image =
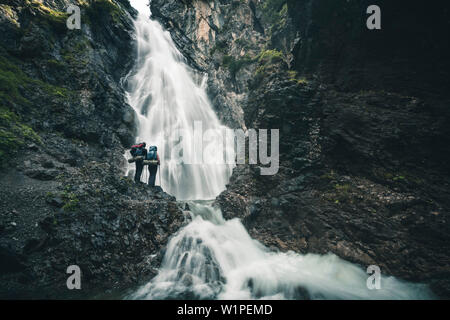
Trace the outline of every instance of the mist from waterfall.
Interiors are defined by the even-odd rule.
[[[363,268],[345,261],[333,254],[322,255],[312,254],[303,255],[292,252],[281,253],[270,250],[259,242],[251,238],[239,219],[224,220],[220,210],[212,205],[212,201],[199,201],[216,197],[224,188],[231,174],[232,165],[186,165],[173,163],[168,149],[161,153],[162,171],[162,186],[165,191],[181,199],[198,200],[189,202],[190,222],[173,236],[168,244],[158,275],[126,298],[133,299],[335,299],[419,299],[431,297],[426,286],[404,282],[393,277],[381,276],[381,289],[369,290],[367,286],[368,275]],[[205,127],[222,128],[209,102],[204,87],[193,80],[195,75],[186,65],[170,36],[157,21],[149,19],[150,13],[143,0],[131,0],[132,5],[141,12],[135,23],[138,54],[135,71],[128,79],[129,102],[138,115],[139,125],[138,141],[145,141],[149,144],[168,147],[164,132],[178,126],[192,127],[195,120],[201,120]]]
[[[369,290],[367,286],[368,274],[361,268],[330,253],[325,255],[311,254],[301,255],[291,251],[284,253],[272,251],[250,237],[239,219],[224,220],[219,209],[212,207],[210,203],[191,203],[192,221],[172,238],[169,242],[159,274],[154,279],[131,295],[132,299],[250,299],[426,299],[432,297],[426,285],[406,283],[390,276],[381,276],[381,289]]]

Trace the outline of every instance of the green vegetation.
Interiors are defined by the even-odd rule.
[[[326,173],[320,176],[320,179],[327,180],[335,180],[337,178],[337,174],[333,171],[335,170],[332,170],[328,173]]]
[[[64,192],[62,195],[62,196],[64,203],[63,207],[62,207],[64,211],[75,211],[79,206],[79,200],[76,195],[77,194]]]
[[[308,80],[305,79],[307,78],[298,78],[298,76],[297,71],[291,70],[287,71],[289,80],[296,82],[299,85],[304,85],[308,84]]]
[[[61,52],[64,60],[67,64],[79,67],[81,65],[86,66],[89,62],[89,58],[87,54],[88,50],[90,46],[88,39],[83,36],[82,38],[78,38],[77,41],[74,41],[74,44],[62,49]]]
[[[338,204],[353,203],[356,189],[354,189],[350,183],[341,183],[343,182],[338,183],[337,181],[340,176],[333,170],[332,170],[320,176],[320,178],[324,183],[324,198],[328,201]]]
[[[66,21],[69,16],[66,12],[62,12],[54,10],[46,6],[42,3],[36,0],[25,0],[25,4],[33,9],[42,19],[39,19],[38,22],[42,24],[46,24],[60,32],[67,30],[66,25]]]
[[[352,187],[348,184],[335,184],[334,187],[336,194],[337,199],[336,199],[335,203],[344,203],[348,202],[352,203],[351,188]]]
[[[54,194],[53,193],[49,191],[49,192],[46,193],[45,198],[46,201],[49,202],[54,198]]]
[[[77,4],[86,10],[81,16],[84,23],[96,22],[106,16],[110,16],[115,23],[120,23],[120,17],[122,16],[123,12],[120,6],[110,0],[77,0]],[[25,5],[28,6],[42,18],[38,20],[38,23],[47,24],[59,31],[67,31],[66,22],[69,16],[66,12],[62,12],[54,10],[46,6],[42,3],[36,0],[25,0]],[[123,2],[128,5],[128,2]]]
[[[264,17],[268,22],[275,23],[280,20],[283,14],[287,13],[287,1],[285,0],[264,0],[261,8],[263,12]]]
[[[8,59],[2,55],[0,51],[0,101],[1,105],[13,102],[27,104],[28,100],[24,98],[21,94],[21,90],[22,86],[28,83],[30,79],[18,68],[16,64],[12,63],[12,59]]]
[[[53,69],[62,70],[65,68],[65,64],[57,60],[53,59],[49,59],[47,62],[49,66]]]
[[[334,186],[337,191],[343,192],[347,193],[349,191],[350,187],[350,185],[348,184],[335,184],[335,186]]]
[[[19,24],[17,20],[15,18],[18,16],[15,16],[15,12],[12,8],[11,6],[4,4],[0,4],[0,11],[4,17],[5,18],[7,19],[18,28],[19,28]]]
[[[268,49],[270,50],[265,50],[261,52],[258,56],[258,62],[261,64],[272,64],[278,62],[283,61],[283,53],[274,49]]]
[[[412,175],[408,173],[403,171],[398,174],[387,173],[384,173],[384,178],[391,181],[398,182],[408,182],[412,183],[419,184],[419,185],[424,183],[423,179]]]
[[[267,67],[269,67],[278,62],[282,62],[284,60],[282,52],[279,51],[274,49],[270,49],[268,50],[264,50],[261,52],[259,54],[256,58],[259,63],[259,65],[257,69],[256,70],[255,75],[256,79],[258,79],[262,77],[266,72],[267,71]]]
[[[2,165],[19,149],[25,145],[34,142],[40,144],[41,140],[37,133],[29,126],[23,123],[23,119],[18,115],[16,110],[24,109],[28,111],[32,104],[24,95],[25,92],[42,92],[47,96],[59,98],[60,100],[68,98],[71,93],[68,89],[52,85],[29,77],[21,70],[19,61],[12,57],[2,50],[0,50],[0,165]]]
[[[403,169],[404,170],[400,170],[395,173],[389,172],[386,169],[382,168],[377,168],[372,171],[372,172],[375,177],[380,180],[389,182],[402,183],[413,183],[418,185],[422,185],[424,182],[423,178],[418,177],[407,170]]]
[[[63,207],[62,207],[64,211],[72,211],[76,210],[79,206],[79,200],[76,194],[70,191],[72,189],[70,185],[65,185],[63,193],[62,191],[61,197],[64,203]]]
[[[65,88],[52,85],[42,81],[30,78],[18,67],[19,61],[3,52],[0,51],[0,105],[5,106],[12,106],[17,104],[24,105],[31,104],[23,95],[22,92],[26,90],[35,91],[35,89],[40,89],[49,95],[60,97],[67,98],[70,92]],[[54,59],[52,63],[57,62]]]
[[[256,83],[266,72],[268,67],[285,60],[284,53],[278,50],[265,48],[258,55],[252,56],[247,53],[243,58],[236,58],[230,55],[223,55],[222,65],[229,69],[231,75],[235,76],[238,71],[244,66],[252,63],[259,62],[255,72]],[[284,26],[286,22],[287,12],[287,0],[267,0],[262,3],[261,9],[263,14],[263,20],[270,25],[270,31],[274,28],[280,28]],[[215,46],[211,49],[211,54],[218,52],[225,53],[227,48],[227,43],[225,40],[221,42],[217,42]],[[251,44],[244,38],[239,38],[235,40],[235,44],[242,49],[248,49]],[[296,79],[296,74],[293,78],[300,84],[302,85],[306,83],[306,79]],[[239,4],[238,0],[235,4]]]
[[[13,16],[14,12],[12,9],[13,8],[9,5],[4,4],[0,4],[0,8],[10,16]]]
[[[5,109],[4,107],[0,107],[0,165],[3,165],[6,160],[12,155],[20,148],[26,144],[32,142],[41,143],[41,139],[32,128],[20,122],[19,117],[10,111]]]
[[[244,66],[252,63],[256,61],[256,59],[255,58],[251,58],[250,55],[247,54],[242,57],[243,58],[237,59],[236,60],[233,56],[227,55],[226,54],[223,58],[222,63],[224,67],[228,68],[232,76],[236,76],[234,75]]]
[[[14,63],[0,54],[0,165],[4,165],[5,161],[9,159],[19,148],[23,147],[26,143],[31,141],[40,143],[40,137],[28,126],[22,123],[20,117],[10,110],[14,104],[28,105],[29,101],[21,95],[22,90],[32,82]]]
[[[89,23],[100,20],[106,16],[110,16],[113,21],[120,24],[121,17],[123,13],[122,9],[116,4],[110,0],[91,0],[89,5],[85,4],[87,16],[87,22]]]
[[[265,0],[262,6],[262,11],[264,20],[270,25],[269,29],[269,33],[272,34],[276,30],[278,30],[285,26],[286,22],[287,15],[288,9],[286,0]]]

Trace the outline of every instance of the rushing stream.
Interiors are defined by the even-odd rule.
[[[150,12],[144,0],[131,0],[132,5],[141,12],[135,22],[138,54],[135,71],[127,78],[127,85],[130,105],[136,110],[139,123],[138,142],[143,141],[160,148],[162,180],[157,180],[164,190],[180,199],[187,200],[190,208],[191,221],[171,238],[157,276],[127,297],[133,299],[261,299],[418,299],[430,297],[428,289],[422,285],[409,283],[383,275],[381,281],[381,289],[369,290],[366,283],[369,276],[361,267],[345,261],[332,254],[324,255],[273,252],[257,241],[251,238],[239,219],[225,220],[220,210],[212,206],[212,199],[224,190],[234,166],[228,165],[200,164],[188,165],[176,163],[168,148],[167,133],[180,128],[192,128],[194,121],[201,121],[206,128],[222,128],[207,97],[203,84],[195,80],[196,76],[185,63],[183,57],[177,49],[170,35],[157,21],[149,19]],[[196,138],[189,135],[185,138],[191,142]]]

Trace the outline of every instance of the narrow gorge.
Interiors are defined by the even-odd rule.
[[[0,0],[0,28],[2,32],[0,59],[1,138],[0,207],[0,299],[28,298],[161,299],[424,299],[450,298],[449,233],[448,102],[449,44],[443,32],[448,26],[449,9],[419,10],[413,1],[408,7],[422,16],[400,14],[402,5],[379,1],[384,13],[382,30],[375,34],[365,28],[367,1],[290,0],[240,1],[210,0],[170,1],[112,0]],[[177,164],[167,137],[179,128],[188,130],[199,120],[206,129],[280,129],[280,166],[277,175],[261,175],[259,164]],[[132,181],[133,167],[126,162],[130,145],[141,140],[159,147],[161,166],[156,189]],[[82,271],[83,290],[66,290],[67,266],[78,265]],[[81,30],[66,29],[66,8],[70,3],[81,7]],[[367,266],[378,265],[382,272],[382,290],[367,290]],[[213,140],[205,146],[212,151],[208,158],[221,157]],[[193,144],[196,134],[182,138]]]

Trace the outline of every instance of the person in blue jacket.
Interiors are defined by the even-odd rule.
[[[150,164],[148,165],[149,175],[148,185],[152,187],[156,186],[155,185],[157,171],[160,164],[160,160],[159,156],[157,152],[157,147],[155,146],[150,146],[148,151],[147,154],[146,159],[149,160],[155,161],[155,164]]]
[[[136,183],[140,182],[141,177],[144,165],[143,163],[143,159],[146,159],[147,156],[146,143],[145,142],[132,146],[130,152],[132,156],[132,157],[143,156],[142,160],[135,161],[136,167],[135,173],[134,180]]]

